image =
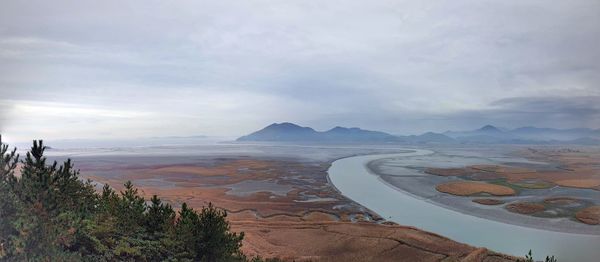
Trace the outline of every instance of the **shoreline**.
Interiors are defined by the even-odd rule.
[[[529,228],[567,234],[582,235],[600,236],[600,227],[593,225],[589,225],[564,218],[545,218],[513,213],[497,206],[484,206],[473,202],[470,200],[483,197],[467,197],[450,195],[436,191],[436,196],[430,197],[426,196],[424,192],[417,190],[407,190],[398,183],[394,183],[392,175],[382,174],[373,168],[373,162],[384,159],[380,158],[365,163],[365,169],[371,174],[377,177],[385,185],[393,189],[417,199],[447,209],[463,214],[520,227]],[[519,199],[519,195],[509,197],[492,197],[500,199]],[[423,173],[422,177],[435,176]],[[433,150],[430,156],[436,152]],[[414,170],[416,172],[422,172]]]
[[[494,219],[492,216],[474,212],[467,212],[463,209],[458,208],[450,206],[450,205],[431,200],[401,189],[395,186],[381,177],[380,175],[374,174],[384,184],[389,187],[402,193],[410,196],[419,200],[450,210],[466,215],[472,216],[509,225],[546,231],[560,233],[576,235],[581,235],[600,236],[600,233],[591,233],[577,232],[569,231],[572,229],[566,229],[566,231],[557,230],[553,230],[550,225],[538,226],[531,226],[531,224],[522,222],[523,223],[519,223],[511,222],[508,217],[504,220]],[[510,215],[518,216],[525,219],[529,218],[536,219],[536,220],[541,219],[545,220],[549,218],[542,218],[536,217],[513,213],[508,212],[510,211],[502,210]],[[594,226],[581,223],[582,227],[583,226],[595,227]],[[572,223],[578,223],[577,221]]]
[[[334,162],[328,171],[332,185],[346,197],[374,212],[385,219],[401,225],[411,226],[420,230],[440,235],[471,246],[485,247],[498,252],[519,256],[525,254],[530,250],[536,251],[535,259],[543,259],[545,255],[554,255],[560,259],[568,258],[580,261],[594,261],[600,254],[595,244],[600,240],[599,235],[577,234],[551,231],[516,225],[474,216],[443,207],[430,201],[424,201],[383,182],[378,175],[374,174],[366,166],[370,161],[385,158],[423,157],[424,153],[432,154],[431,150],[413,149],[413,153],[371,155],[345,158]],[[516,238],[520,241],[509,241]]]

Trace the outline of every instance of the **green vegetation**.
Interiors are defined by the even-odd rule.
[[[532,257],[532,252],[531,249],[525,257],[525,260],[521,260],[524,262],[534,262],[533,255]],[[554,256],[548,257],[550,256],[546,256],[545,261],[546,262],[558,262],[558,261]]]
[[[511,183],[514,185],[524,189],[546,189],[554,187],[555,185],[552,183],[544,181],[522,181],[524,182],[519,182]]]
[[[45,147],[41,141],[35,141],[24,159],[20,162],[16,150],[10,151],[8,146],[0,143],[0,261],[222,261],[263,261],[259,258],[248,259],[240,250],[244,233],[231,233],[226,212],[210,204],[198,212],[184,204],[178,213],[168,204],[163,203],[156,195],[147,203],[130,182],[125,183],[123,191],[117,193],[106,184],[101,193],[96,192],[91,181],[82,181],[79,177],[79,171],[73,168],[73,164],[69,159],[60,166],[56,162],[49,164],[44,156]],[[18,162],[22,164],[20,175],[15,174]]]

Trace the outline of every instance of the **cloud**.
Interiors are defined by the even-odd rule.
[[[600,96],[589,96],[585,97],[527,97],[509,98],[496,101],[490,105],[496,108],[491,113],[505,122],[509,121],[513,122],[512,126],[519,125],[529,125],[548,126],[565,128],[574,127],[585,127],[596,128],[600,127],[600,100]]]
[[[117,110],[97,108],[92,107],[79,104],[70,104],[45,102],[23,101],[12,101],[15,102],[12,109],[13,113],[16,113],[28,115],[36,115],[42,118],[55,117],[79,119],[90,118],[106,118],[129,119],[143,117],[149,114],[146,112],[137,112]]]
[[[8,125],[9,115],[12,110],[10,106],[8,104],[0,103],[0,134],[2,134],[5,130],[6,126]]]
[[[271,122],[292,121],[324,128],[339,125],[360,126],[397,133],[410,133],[428,130],[463,129],[486,122],[513,125],[535,121],[541,125],[600,127],[593,113],[577,107],[587,97],[600,97],[600,50],[596,47],[600,33],[600,1],[579,0],[549,4],[539,0],[520,1],[516,3],[471,0],[430,2],[400,1],[302,1],[298,2],[246,1],[105,1],[94,3],[61,0],[32,2],[6,1],[0,11],[0,97],[23,110],[22,100],[37,105],[86,105],[60,108],[86,119],[94,112],[96,121],[62,127],[60,114],[48,115],[48,129],[64,131],[36,131],[20,120],[36,118],[32,110],[0,118],[10,130],[29,129],[31,133],[19,132],[21,136],[47,137],[53,135],[84,137],[110,133],[115,136],[147,135],[244,134]],[[114,112],[146,112],[132,119],[111,117]],[[539,103],[535,109],[530,103]]]
[[[565,129],[582,127],[593,128],[600,128],[600,107],[596,101],[600,101],[600,96],[576,97],[542,96],[544,97],[518,97],[501,99],[490,103],[483,108],[464,110],[452,112],[427,114],[422,112],[416,112],[399,117],[396,121],[400,121],[406,125],[420,125],[416,132],[423,132],[429,130],[435,130],[441,132],[447,130],[470,130],[489,124],[507,128],[516,128],[526,126],[548,127]]]

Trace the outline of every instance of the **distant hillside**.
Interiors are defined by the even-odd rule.
[[[338,126],[334,128],[322,133],[320,133],[325,140],[342,141],[389,141],[396,140],[394,136],[384,132],[376,131],[365,130],[358,128],[347,128]]]
[[[462,143],[492,143],[515,144],[556,144],[561,143],[584,144],[593,143],[600,138],[600,130],[589,129],[585,128],[571,129],[558,129],[548,128],[524,127],[513,129],[504,129],[489,125],[487,125],[479,129],[468,131],[450,131],[444,132],[444,135],[451,137]]]
[[[443,134],[436,133],[430,132],[428,132],[421,135],[416,136],[414,135],[401,137],[403,141],[410,143],[422,144],[425,143],[433,143],[450,144],[457,143],[457,140],[454,139]]]
[[[260,130],[243,137],[238,138],[237,141],[308,141],[315,140],[319,138],[319,133],[313,129],[308,127],[302,127],[295,124],[285,122],[280,124],[275,123],[268,126]]]
[[[574,140],[584,138],[596,138],[600,139],[600,130],[595,130],[586,128],[568,129],[539,128],[535,127],[522,127],[510,131],[511,134],[527,139],[540,140],[558,140],[562,141],[569,140]]]
[[[499,128],[491,125],[487,125],[475,130],[465,131],[449,131],[442,133],[445,135],[456,139],[473,137],[472,138],[480,137],[482,139],[491,139],[496,138],[495,141],[499,138],[503,139],[512,138],[510,134],[503,131]]]
[[[281,124],[274,123],[260,130],[245,136],[238,138],[237,141],[278,141],[313,142],[384,142],[393,141],[397,138],[393,135],[382,132],[365,130],[358,128],[354,128],[336,127],[324,132],[319,132],[309,127],[304,127],[291,123],[279,123]]]
[[[487,125],[475,130],[465,131],[447,131],[441,134],[429,132],[420,135],[396,136],[383,132],[366,130],[358,128],[348,128],[338,126],[326,131],[317,131],[309,127],[304,127],[291,123],[284,122],[272,124],[260,130],[237,139],[237,141],[259,141],[282,142],[322,142],[345,143],[387,143],[410,144],[527,144],[565,144],[600,145],[600,130],[582,128],[574,129],[560,129],[529,127],[524,127],[513,129],[500,128],[492,125]]]

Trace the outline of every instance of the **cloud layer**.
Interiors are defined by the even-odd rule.
[[[291,121],[324,129],[336,125],[359,126],[396,133],[414,133],[428,130],[465,129],[489,123],[511,127],[528,124],[556,127],[599,127],[596,101],[600,94],[600,51],[596,46],[600,39],[600,1],[577,0],[568,2],[522,1],[511,3],[492,1],[376,1],[369,3],[361,1],[104,1],[95,4],[78,1],[6,1],[0,11],[0,130],[18,138],[119,137],[208,134],[213,135],[237,135],[249,132],[272,122]]]

